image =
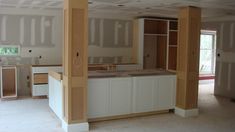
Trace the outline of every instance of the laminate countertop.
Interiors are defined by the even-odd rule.
[[[88,74],[88,78],[107,78],[124,77],[130,77],[147,76],[155,76],[172,75],[177,75],[173,72],[172,72],[164,70],[141,70],[125,71],[109,71],[101,70],[99,71],[89,71]],[[49,75],[53,77],[58,80],[62,80],[63,75],[61,74],[63,73],[55,72],[51,71],[50,73],[49,71]]]
[[[164,70],[159,70],[153,69],[155,70],[141,70],[125,71],[89,71],[88,74],[88,78],[105,78],[122,77],[129,77],[146,76],[156,76],[171,75],[175,75],[175,73],[173,72],[168,71]]]

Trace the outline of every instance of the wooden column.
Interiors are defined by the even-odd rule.
[[[63,77],[64,99],[64,121],[68,124],[75,124],[87,122],[87,66],[87,56],[88,34],[88,0],[64,0],[64,33],[63,66],[64,70]]]
[[[194,113],[191,113],[187,114],[187,110],[197,109],[198,103],[198,89],[199,67],[199,57],[200,41],[201,19],[201,10],[200,8],[192,7],[186,7],[181,9],[180,8],[179,16],[179,20],[178,24],[179,28],[179,32],[178,41],[179,45],[177,53],[178,56],[177,61],[177,98],[176,105],[178,109],[185,110],[185,112],[186,116]]]

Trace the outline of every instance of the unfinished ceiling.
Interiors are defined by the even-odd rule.
[[[129,16],[163,16],[172,17],[176,16],[179,7],[188,6],[195,6],[203,8],[203,17],[211,17],[228,16],[235,15],[235,0],[89,0],[89,10],[91,14],[97,13],[104,14],[122,15]],[[17,8],[50,9],[61,9],[63,6],[63,0],[0,0],[0,8]]]

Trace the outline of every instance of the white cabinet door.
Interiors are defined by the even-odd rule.
[[[156,81],[154,77],[148,77],[144,76],[146,77],[135,77],[133,81],[134,88],[133,102],[133,107],[134,113],[147,112],[153,111],[153,104],[154,104],[153,100],[153,96],[154,94],[153,89],[155,89],[155,81]]]
[[[131,113],[132,91],[132,79],[130,78],[113,78],[115,79],[110,79],[110,116],[118,115],[122,115],[129,114]]]
[[[157,93],[158,99],[158,110],[162,110],[173,109],[175,106],[175,96],[176,98],[175,94],[176,94],[175,92],[176,88],[175,84],[176,82],[176,78],[173,76],[162,76],[158,78],[158,95]]]
[[[33,90],[32,88],[33,92],[32,90],[32,96],[43,96],[48,95],[49,89],[49,88],[48,84],[44,84],[46,85],[33,85]]]
[[[105,79],[88,79],[88,118],[92,118],[105,117],[109,115],[108,112],[110,111],[108,110],[109,104],[109,79],[107,78]]]

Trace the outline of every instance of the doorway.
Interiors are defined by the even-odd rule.
[[[214,84],[215,74],[216,56],[216,31],[210,30],[203,30],[201,31],[200,40],[200,53],[199,72],[199,84],[200,92],[204,93],[208,93],[213,94],[214,92]]]

